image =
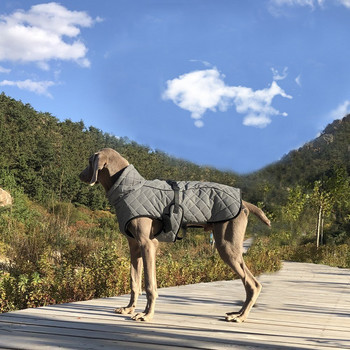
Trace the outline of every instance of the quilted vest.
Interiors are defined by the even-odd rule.
[[[124,170],[113,186],[107,193],[107,197],[111,205],[115,207],[120,230],[124,234],[132,237],[132,235],[128,230],[128,224],[132,219],[140,217],[146,217],[161,220],[163,224],[163,228],[156,236],[159,241],[174,242],[178,239],[178,234],[181,228],[186,228],[187,224],[196,225],[219,222],[229,220],[235,218],[239,213],[241,209],[241,194],[240,189],[235,188],[225,185],[209,182],[189,181],[191,182],[182,181],[146,180],[140,175],[133,165],[129,165]]]

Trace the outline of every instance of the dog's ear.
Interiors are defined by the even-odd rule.
[[[104,155],[99,152],[97,153],[95,153],[91,161],[91,163],[90,165],[92,169],[92,176],[90,182],[90,186],[92,186],[97,182],[98,178],[98,172],[104,168],[107,164],[107,159]]]

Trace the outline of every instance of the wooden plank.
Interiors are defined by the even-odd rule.
[[[333,268],[321,265],[290,263],[284,263],[283,269],[275,274],[265,274],[259,278],[264,287],[260,297],[247,322],[242,324],[224,322],[224,312],[238,310],[244,296],[244,290],[240,281],[224,281],[160,289],[154,321],[150,323],[134,322],[127,316],[113,314],[114,307],[127,305],[129,296],[121,296],[19,311],[0,315],[0,348],[17,349],[116,349],[177,349],[182,348],[205,349],[249,349],[269,348],[308,349],[350,349],[350,300],[349,296],[350,270]],[[140,299],[139,310],[143,309],[146,302],[144,294]]]

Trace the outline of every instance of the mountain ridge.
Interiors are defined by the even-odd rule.
[[[279,161],[269,165],[258,171],[248,175],[248,178],[255,182],[257,178],[265,178],[277,185],[278,183],[291,186],[300,183],[312,182],[327,174],[332,169],[336,167],[345,167],[348,173],[350,172],[350,114],[340,119],[335,120],[327,126],[318,137],[306,143],[297,149],[292,150]]]

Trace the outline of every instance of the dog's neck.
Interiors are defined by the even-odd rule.
[[[112,176],[111,177],[112,185],[114,185],[114,184],[120,177],[126,168],[126,167],[122,169],[117,172]]]
[[[105,168],[100,171],[98,180],[99,182],[104,188],[106,192],[106,193],[111,189],[114,184],[119,178],[122,174],[126,168],[125,166],[124,168],[114,173],[115,174],[110,174],[109,170]]]

